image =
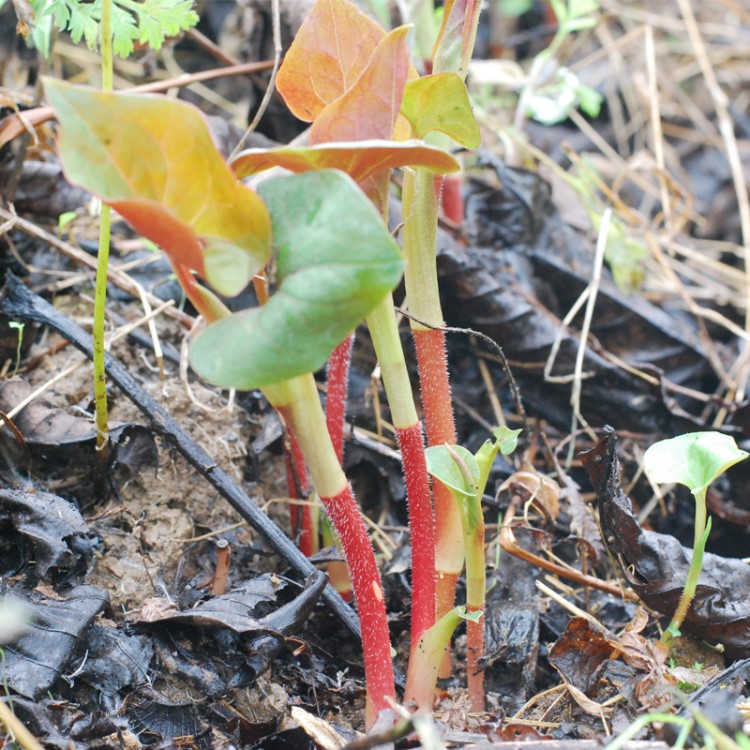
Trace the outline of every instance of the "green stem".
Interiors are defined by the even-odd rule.
[[[696,592],[701,572],[706,543],[711,529],[711,522],[706,513],[706,489],[695,495],[696,509],[695,513],[694,544],[693,552],[685,584],[677,608],[668,628],[662,633],[661,641],[669,646],[679,632],[688,612]]]
[[[409,708],[413,703],[419,711],[430,712],[433,706],[435,689],[440,665],[449,646],[452,635],[461,621],[464,608],[457,607],[449,611],[429,629],[424,632],[411,652],[403,703]]]
[[[108,435],[108,413],[106,385],[104,335],[106,306],[106,291],[110,242],[111,208],[103,203],[101,210],[95,291],[93,323],[93,359],[95,410],[96,414],[98,463],[100,467],[106,463]],[[102,60],[102,89],[110,92],[113,88],[112,30],[112,0],[102,0],[102,9],[100,33],[100,41]]]

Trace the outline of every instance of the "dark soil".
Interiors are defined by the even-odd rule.
[[[602,20],[562,49],[565,64],[605,98],[598,118],[575,112],[553,127],[516,117],[525,137],[510,129],[517,97],[498,85],[509,65],[528,65],[555,33],[541,1],[515,21],[487,12],[478,44],[486,63],[470,84],[484,137],[480,151],[466,155],[465,225],[442,224],[438,259],[460,444],[475,451],[501,420],[524,429],[515,455],[496,460],[485,500],[489,592],[485,618],[487,711],[469,712],[460,632],[433,724],[445,746],[603,744],[633,728],[627,739],[674,743],[679,732],[663,715],[696,722],[687,745],[731,747],[747,725],[750,655],[748,466],[739,465],[711,487],[708,503],[713,525],[698,595],[676,646],[668,656],[659,645],[692,558],[693,499],[679,489],[659,497],[642,476],[641,456],[650,443],[685,432],[719,428],[748,450],[747,244],[731,170],[735,145],[743,176],[750,153],[747,89],[750,12],[741,2],[691,3],[705,48],[696,47],[693,23],[676,0],[625,3],[601,0]],[[111,264],[122,272],[109,291],[110,355],[130,379],[110,381],[110,460],[102,467],[95,448],[91,364],[84,350],[91,327],[96,226],[87,196],[64,181],[54,150],[54,125],[45,125],[35,139],[20,137],[0,149],[0,493],[1,639],[6,702],[45,748],[341,748],[363,730],[364,686],[360,644],[343,620],[356,621],[308,564],[276,538],[290,533],[283,427],[260,393],[236,394],[209,388],[187,372],[186,347],[194,320],[166,263],[120,222],[115,225]],[[401,469],[368,333],[357,332],[351,376],[345,468],[373,524],[402,688],[409,633],[409,538]],[[39,73],[96,81],[97,58],[63,36],[46,64],[15,35],[13,3],[0,7],[0,116],[37,104]],[[201,30],[238,61],[271,59],[273,51],[268,1],[211,0],[201,4]],[[210,115],[217,140],[228,154],[255,110],[268,77],[218,78],[180,91]],[[158,54],[144,49],[118,68],[122,86],[219,66],[209,51],[187,36]],[[303,129],[275,97],[251,143],[288,142]],[[699,65],[709,65],[729,101],[730,139]],[[283,43],[288,44],[311,2],[282,1]],[[149,296],[151,307],[170,301],[152,320],[164,355],[157,357],[134,280]],[[602,214],[611,207],[611,242],[602,269],[594,258]],[[227,593],[216,591],[216,571],[229,543]],[[423,728],[398,746],[435,748]],[[18,632],[2,630],[5,608],[25,625]],[[595,307],[576,305],[597,278]],[[417,383],[407,322],[401,335]],[[313,563],[321,569],[338,553],[328,548]],[[75,210],[74,221],[58,230],[58,215]]]

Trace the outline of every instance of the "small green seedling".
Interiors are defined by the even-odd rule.
[[[14,376],[16,375],[20,364],[21,354],[25,324],[23,322],[11,321],[8,324],[9,328],[17,330],[16,361],[14,371]]]
[[[694,550],[685,585],[676,611],[669,626],[662,636],[662,642],[669,644],[680,635],[680,628],[685,618],[697,588],[706,544],[711,528],[711,520],[706,518],[706,493],[709,486],[728,469],[748,457],[748,453],[739,449],[732,437],[716,432],[696,432],[661,441],[648,448],[644,455],[644,468],[650,480],[655,483],[677,483],[686,486],[695,498]]]
[[[485,605],[486,577],[484,547],[485,529],[481,503],[492,465],[498,453],[508,455],[515,450],[520,431],[501,426],[494,431],[495,441],[487,440],[474,455],[462,446],[443,445],[430,447],[426,452],[428,469],[431,475],[449,489],[458,506],[462,526],[466,568],[467,612],[471,615],[482,615]],[[484,651],[483,622],[478,618],[467,622],[467,681],[472,710],[483,711],[485,702],[483,673],[480,666]]]

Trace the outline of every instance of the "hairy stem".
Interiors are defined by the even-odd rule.
[[[299,442],[315,487],[340,539],[349,568],[361,623],[368,704],[367,721],[370,725],[379,712],[389,708],[389,699],[394,699],[395,695],[388,626],[383,591],[373,549],[360,511],[341,467],[327,431],[324,415],[312,373],[263,389],[273,406],[279,410]]]
[[[367,321],[380,367],[387,398],[402,454],[402,460],[405,476],[412,545],[412,644],[416,644],[425,630],[435,623],[435,545],[432,501],[421,430],[399,334],[391,294],[386,299],[371,312]]]
[[[354,335],[351,334],[335,348],[329,359],[328,367],[326,409],[326,420],[328,431],[340,462],[343,464],[343,437],[345,421],[348,389],[348,379]]]

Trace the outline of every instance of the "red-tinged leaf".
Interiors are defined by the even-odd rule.
[[[64,169],[69,180],[94,193],[120,213],[139,233],[158,243],[174,262],[200,273],[218,292],[230,296],[238,294],[265,264],[270,251],[270,221],[263,202],[253,191],[238,182],[214,145],[206,123],[199,111],[186,103],[149,95],[105,93],[46,79],[44,88],[62,126],[59,147]]]
[[[310,134],[310,144],[337,141],[358,141],[372,139],[391,139],[400,109],[405,85],[410,73],[409,52],[406,42],[409,27],[401,27],[389,33],[377,46],[357,81],[341,96],[322,110],[314,121]]]
[[[366,67],[374,50],[385,36],[385,31],[348,0],[318,0],[300,28],[278,72],[276,86],[292,112],[301,120],[312,122],[326,106],[334,101],[351,88]]]
[[[413,137],[423,138],[432,131],[438,131],[447,135],[464,147],[474,149],[479,147],[481,140],[481,133],[474,117],[464,81],[456,73],[442,73],[417,79],[406,84],[400,112],[411,124]]]
[[[460,165],[453,156],[441,149],[428,146],[420,141],[407,141],[403,142],[373,140],[356,143],[333,143],[301,148],[285,147],[270,150],[252,149],[241,152],[230,165],[240,180],[273,167],[281,167],[296,173],[322,169],[336,169],[348,173],[358,184],[378,173],[405,166],[422,167],[441,174],[458,171]]]

